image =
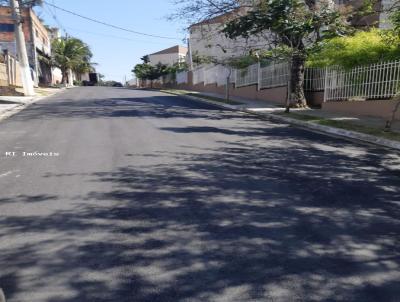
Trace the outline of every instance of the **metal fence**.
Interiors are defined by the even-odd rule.
[[[218,86],[222,86],[226,84],[227,77],[231,72],[231,83],[235,83],[235,76],[234,78],[235,73],[228,68],[222,65],[205,65],[197,68],[193,70],[193,84],[195,85],[200,83],[204,83],[204,85],[211,84],[215,84]]]
[[[237,69],[235,73],[236,74],[235,87],[240,87],[247,86],[255,84],[258,84],[259,74],[259,64],[253,64],[255,65],[251,65],[246,68],[242,69]]]
[[[282,63],[274,63],[265,67],[261,67],[260,75],[259,88],[262,89],[282,86],[286,86],[289,80],[290,71],[289,68],[290,68],[288,62]]]
[[[193,70],[193,84],[195,85],[200,83],[204,83],[205,81],[205,77],[204,72],[205,68],[203,67],[199,67]]]
[[[205,84],[214,84],[214,83],[218,86],[222,86],[226,84],[227,78],[229,74],[233,74],[228,67],[226,67],[222,65],[216,65],[206,70],[205,73],[206,78],[210,78],[212,80],[207,80],[206,79]],[[234,82],[234,79],[231,79],[231,82]]]
[[[350,70],[345,70],[337,68],[328,68],[326,73],[324,101],[339,100],[347,100],[352,98],[369,99],[384,99],[392,97],[399,91],[400,77],[400,61],[394,61],[390,62],[383,62],[366,66],[357,67]]]
[[[178,72],[176,75],[176,80],[177,84],[184,84],[188,83],[188,72],[186,71],[181,71],[183,72]]]
[[[325,84],[326,68],[321,68],[309,67],[305,69],[304,84],[304,90],[307,91],[323,91],[325,88]]]
[[[365,99],[386,99],[392,97],[400,91],[400,59],[399,61],[383,62],[366,66],[361,66],[348,70],[343,69],[336,66],[332,66],[324,68],[305,68],[304,87],[305,91],[324,92],[324,101],[347,100],[356,98]],[[260,67],[260,64],[255,64],[243,69],[231,70],[231,82],[235,83],[235,87],[242,87],[252,85],[258,85],[258,89],[265,89],[287,85],[290,77],[290,67],[288,63],[284,62],[280,63],[274,63],[264,67]],[[230,72],[230,69],[221,65],[204,65],[193,70],[193,84],[216,84],[221,87],[226,84],[226,79]],[[187,71],[176,74],[176,79],[177,83],[188,83],[188,76]]]

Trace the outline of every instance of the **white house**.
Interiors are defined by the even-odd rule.
[[[149,55],[150,64],[154,66],[160,63],[171,66],[175,64],[176,63],[181,63],[186,61],[186,57],[188,52],[188,48],[178,45],[171,47],[157,52]]]
[[[194,24],[189,27],[190,38],[189,40],[191,53],[193,58],[197,56],[204,57],[211,57],[217,60],[222,60],[233,57],[239,57],[248,54],[250,49],[266,49],[269,47],[268,36],[253,36],[247,39],[239,37],[236,39],[229,39],[221,31],[225,23],[234,18],[244,13],[244,9],[225,14],[224,14],[202,22]]]
[[[189,29],[190,36],[189,43],[189,52],[194,59],[196,56],[205,57],[211,57],[217,60],[222,60],[233,57],[239,57],[248,54],[250,50],[255,50],[260,49],[267,50],[274,46],[271,38],[272,34],[267,31],[259,36],[252,36],[247,39],[240,37],[233,39],[229,39],[221,31],[227,22],[247,13],[251,7],[258,0],[238,0],[242,3],[242,7],[234,11],[227,13],[218,16],[190,26]],[[356,18],[353,22],[359,26],[377,26],[384,28],[388,28],[387,14],[383,13],[379,13],[360,18]],[[351,4],[355,10],[365,3],[361,0],[355,0],[351,2],[347,0],[329,0],[338,5]],[[378,0],[383,7],[387,8],[393,5],[393,0]]]

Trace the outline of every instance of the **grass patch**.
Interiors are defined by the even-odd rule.
[[[295,119],[332,127],[348,130],[352,131],[371,135],[391,140],[400,141],[400,133],[396,132],[389,131],[384,131],[383,126],[381,128],[371,127],[364,125],[362,125],[347,121],[341,121],[329,119],[326,119],[319,117],[304,114],[290,113],[274,113],[277,115],[289,117]]]
[[[169,90],[163,89],[162,88],[161,92],[163,92],[176,95],[184,95],[198,97],[204,99],[222,103],[226,104],[235,105],[242,105],[242,103],[235,101],[232,100],[228,101],[225,99],[217,97],[206,95],[200,93],[192,92],[184,90],[168,89]]]

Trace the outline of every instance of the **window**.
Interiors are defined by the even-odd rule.
[[[0,23],[0,32],[14,32],[14,24],[10,24]]]
[[[35,30],[35,36],[38,37],[39,37],[39,34],[37,30]]]

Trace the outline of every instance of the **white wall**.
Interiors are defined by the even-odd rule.
[[[162,64],[167,65],[172,65],[178,62],[184,62],[186,57],[186,54],[179,53],[181,54],[175,53],[171,53],[167,54],[158,54],[150,55],[149,54],[150,64],[154,66],[161,62]]]
[[[58,68],[52,68],[52,83],[53,85],[60,84],[61,84],[62,78],[62,73],[60,69]]]
[[[211,57],[221,60],[232,57],[239,57],[247,54],[250,49],[258,48],[263,49],[267,49],[269,43],[265,37],[253,37],[247,40],[243,38],[231,39],[227,38],[224,34],[220,32],[222,28],[222,24],[216,23],[218,24],[209,24],[193,26],[190,31],[190,39],[192,55],[195,57],[197,55]]]

